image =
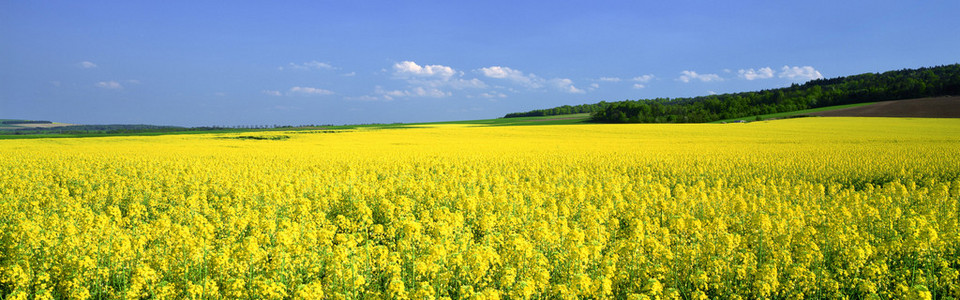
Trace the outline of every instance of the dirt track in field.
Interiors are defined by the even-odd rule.
[[[6,124],[8,125],[15,126],[10,129],[29,128],[53,128],[66,126],[75,125],[76,124],[58,123],[41,123],[37,124],[29,123],[15,123],[13,124]]]
[[[960,118],[960,96],[951,96],[947,97],[938,97],[888,101],[861,106],[806,114],[813,116],[838,116],[861,117],[907,117],[930,118]]]

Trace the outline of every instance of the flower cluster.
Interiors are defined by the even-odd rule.
[[[905,298],[922,299],[960,297],[960,122],[953,120],[844,119],[813,118],[741,125],[593,125],[438,128],[344,132],[285,132],[289,139],[226,139],[221,135],[0,140],[0,299],[195,298],[330,299],[610,299]]]

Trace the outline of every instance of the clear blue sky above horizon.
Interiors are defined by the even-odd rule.
[[[510,112],[596,102],[665,97],[684,97],[775,88],[813,79],[960,63],[960,1],[938,1],[362,1],[155,1],[0,1],[0,118],[34,119],[83,124],[151,124],[201,126],[387,123],[495,118]]]

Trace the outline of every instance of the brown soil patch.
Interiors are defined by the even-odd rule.
[[[929,118],[960,118],[960,96],[951,96],[947,97],[938,97],[888,101],[861,106],[806,114],[813,116],[839,116],[862,117],[906,117]]]
[[[14,128],[52,128],[74,125],[76,124],[58,123],[43,123],[39,124],[29,123],[16,123],[12,124],[5,124],[11,126]]]

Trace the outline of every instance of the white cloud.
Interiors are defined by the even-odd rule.
[[[590,83],[590,87],[594,89],[596,89],[600,87],[600,85],[596,83],[592,83],[591,85]]]
[[[309,61],[311,62],[300,63],[302,64],[289,63],[289,67],[293,69],[302,70],[333,70],[337,69],[337,68],[328,63],[316,61]],[[278,69],[283,70],[283,66]]]
[[[267,95],[274,96],[282,96],[282,94],[280,91],[272,90],[263,90],[262,93]]]
[[[549,81],[553,86],[562,91],[569,93],[585,93],[585,91],[581,89],[576,88],[573,84],[572,80],[565,78],[556,78]]]
[[[711,91],[706,92],[709,94],[707,95],[717,95],[717,92],[711,90]]]
[[[687,83],[693,80],[699,80],[702,82],[721,81],[723,80],[719,75],[715,74],[699,74],[693,71],[685,70],[681,72],[682,74],[677,80]]]
[[[645,74],[647,75],[643,75],[635,77],[631,80],[643,83],[649,82],[651,80],[655,78],[655,76],[651,74]]]
[[[456,71],[452,68],[448,66],[438,65],[427,65],[421,66],[412,61],[402,61],[404,62],[397,63],[393,66],[396,76],[404,77],[408,76],[433,77],[443,78],[444,79],[449,78],[456,74]]]
[[[620,82],[621,80],[620,78],[616,77],[603,77],[599,78],[600,81],[609,82]]]
[[[561,91],[569,93],[585,93],[585,91],[574,86],[572,80],[565,78],[555,78],[547,80],[530,73],[525,74],[521,71],[501,66],[492,66],[479,69],[485,76],[490,78],[505,79],[532,89],[538,89],[546,85],[554,87]]]
[[[542,87],[542,83],[544,80],[533,74],[528,74],[526,75],[522,72],[508,67],[496,66],[481,68],[480,70],[486,77],[500,79],[505,79],[534,89]]]
[[[452,96],[452,93],[443,89],[450,88],[458,90],[467,89],[477,89],[488,88],[487,84],[476,78],[467,79],[463,78],[464,72],[458,71],[451,67],[442,65],[420,65],[412,61],[402,61],[393,65],[393,75],[394,79],[398,79],[405,80],[408,85],[406,89],[393,90],[388,91],[378,86],[375,93],[386,100],[391,100],[397,97],[430,97],[439,98]]]
[[[645,88],[645,85],[643,84],[637,83],[633,85],[633,88],[637,89],[641,89]]]
[[[99,66],[94,63],[89,61],[83,61],[79,63],[78,64],[79,67],[88,69],[91,68],[96,68]]]
[[[96,86],[100,88],[117,90],[118,89],[123,89],[123,87],[119,82],[115,81],[103,81],[96,83]]]
[[[295,94],[314,95],[331,95],[335,93],[333,91],[318,88],[310,87],[305,87],[295,86],[288,91]]]
[[[781,71],[778,75],[779,78],[787,78],[793,80],[797,79],[804,80],[810,80],[823,78],[821,73],[810,66],[805,66],[801,67],[795,66],[792,67],[788,66],[784,66]]]
[[[741,69],[738,71],[739,77],[743,78],[747,80],[764,79],[772,78],[774,75],[774,71],[768,67],[763,67],[765,68],[760,68],[756,70],[752,69]]]
[[[480,69],[483,74],[488,77],[502,79],[510,77],[524,77],[521,71],[511,69],[511,68],[507,67],[495,66],[484,68]]]
[[[350,72],[348,73],[342,74],[342,76],[347,77],[351,77],[356,75],[356,72]]]

